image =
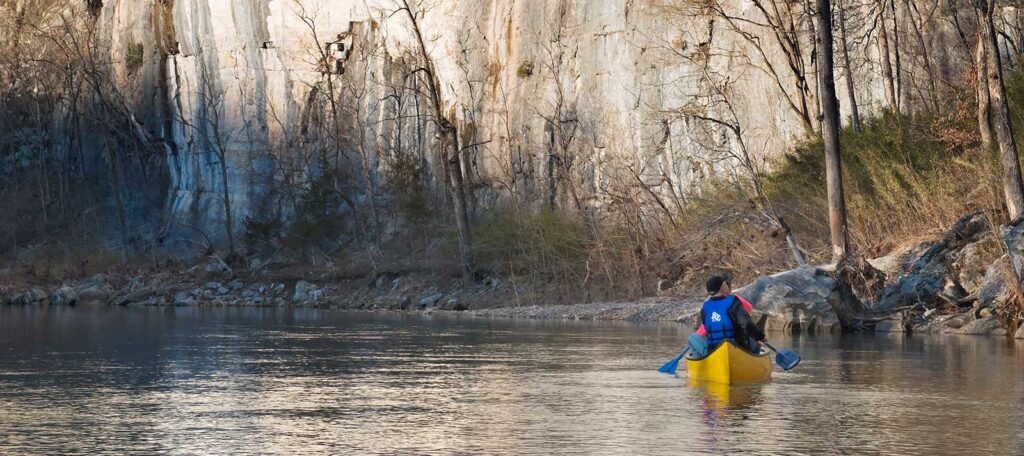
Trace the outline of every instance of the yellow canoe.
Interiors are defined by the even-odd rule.
[[[718,345],[709,355],[702,359],[693,359],[687,356],[687,365],[688,377],[695,380],[732,384],[765,382],[771,380],[771,358],[767,350],[759,355],[753,354],[728,341]]]

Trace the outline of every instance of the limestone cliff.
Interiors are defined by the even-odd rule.
[[[460,123],[474,197],[485,204],[518,192],[534,200],[568,201],[557,172],[583,191],[576,203],[599,207],[622,181],[641,181],[661,195],[698,194],[703,177],[733,172],[740,139],[760,166],[817,127],[812,41],[802,32],[796,61],[790,59],[768,29],[753,25],[763,20],[753,1],[728,2],[731,21],[682,0],[433,0],[418,6],[428,51],[437,68],[445,107]],[[442,164],[434,151],[429,122],[422,118],[422,94],[409,24],[393,0],[107,0],[86,2],[97,16],[97,40],[104,40],[114,60],[141,49],[142,63],[137,69],[122,65],[116,76],[132,99],[139,124],[165,147],[170,178],[167,211],[182,222],[209,229],[222,223],[225,185],[238,228],[244,218],[287,206],[280,185],[306,182],[329,162],[350,168],[351,205],[366,204],[386,174],[390,156],[401,153],[417,154],[439,187]],[[973,14],[949,8],[946,2],[903,2],[904,22],[900,96],[907,104],[934,103],[970,70]],[[874,2],[849,2],[847,17],[853,82],[861,113],[877,112],[885,101]],[[342,124],[344,151],[323,151],[305,136],[326,122]],[[795,34],[812,27],[805,14],[793,13]],[[794,88],[793,64],[807,81],[803,93]],[[848,115],[848,92],[841,90],[841,106]],[[839,84],[843,87],[846,70],[840,61]]]

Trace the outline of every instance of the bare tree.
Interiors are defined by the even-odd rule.
[[[833,55],[832,10],[830,0],[817,0],[817,16],[818,20],[817,37],[819,43],[818,64],[819,71],[818,78],[822,96],[823,118],[823,127],[822,136],[825,151],[827,196],[829,209],[829,222],[834,260],[839,262],[845,259],[849,251],[847,228],[847,215],[843,189],[839,134],[840,130],[839,107],[835,91]]]
[[[434,62],[428,51],[420,23],[421,16],[424,12],[418,3],[415,8],[408,0],[399,0],[397,13],[405,12],[416,40],[417,49],[422,66],[414,70],[414,73],[423,73],[430,101],[431,115],[438,133],[449,177],[452,196],[451,200],[459,238],[460,265],[464,284],[469,285],[475,281],[472,254],[472,243],[467,205],[467,198],[462,171],[463,167],[458,128],[455,120],[446,115],[441,97],[441,83],[436,72]]]
[[[913,33],[917,48],[910,52],[910,56],[916,56],[925,71],[925,81],[927,92],[923,88],[918,88],[922,105],[937,112],[939,108],[939,93],[937,83],[940,77],[933,68],[930,50],[924,36],[923,30],[926,25],[926,19],[921,13],[917,6],[917,2],[906,0],[902,1],[907,23]]]
[[[1003,65],[998,46],[997,35],[993,17],[996,9],[995,0],[977,0],[976,6],[978,10],[987,60],[989,97],[991,104],[996,136],[999,145],[1003,174],[1004,195],[1010,219],[1015,219],[1024,213],[1024,183],[1022,179],[1019,154],[1010,113],[1003,76]]]
[[[898,109],[898,100],[896,92],[896,83],[894,78],[888,27],[886,19],[887,0],[879,0],[877,4],[877,13],[876,20],[878,31],[878,43],[884,90],[887,108],[897,112]]]
[[[224,228],[228,244],[229,254],[235,252],[235,234],[234,215],[231,203],[231,191],[229,167],[228,163],[229,157],[228,147],[232,139],[230,128],[222,122],[225,112],[225,93],[218,89],[205,69],[205,63],[200,73],[197,94],[198,107],[194,121],[186,117],[186,113],[178,112],[178,119],[183,125],[191,129],[199,143],[200,149],[192,151],[196,159],[201,160],[202,155],[207,152],[211,153],[217,162],[209,165],[216,166],[221,182],[221,202],[224,207]]]
[[[988,152],[992,149],[993,133],[991,106],[991,98],[989,90],[989,71],[985,29],[979,26],[977,34],[974,65],[975,77],[975,88],[977,104],[977,121],[983,149]]]
[[[799,29],[801,8],[798,3],[780,0],[752,0],[751,4],[760,17],[753,20],[742,16],[734,12],[735,2],[719,0],[699,1],[691,1],[699,14],[708,14],[721,19],[734,32],[744,39],[760,59],[759,68],[769,76],[792,111],[797,114],[808,131],[814,131],[815,123],[811,120],[816,117],[811,109],[814,103],[805,62],[805,54],[801,40],[802,33]],[[772,51],[762,40],[758,32],[767,32],[771,40],[784,57],[784,70],[779,70],[769,55]],[[787,79],[792,83],[785,83]]]
[[[540,105],[531,101],[527,101],[537,116],[543,118],[548,152],[545,167],[545,177],[547,184],[547,205],[550,210],[556,209],[560,189],[564,189],[572,200],[576,209],[582,211],[583,205],[579,192],[573,182],[574,166],[578,160],[572,155],[571,150],[576,137],[579,124],[572,85],[565,83],[567,79],[572,80],[567,61],[574,51],[567,42],[570,33],[576,25],[570,22],[570,6],[566,1],[557,2],[554,18],[543,26],[550,35],[544,37],[541,30],[535,30],[543,57],[538,66],[545,77],[549,77],[554,92],[551,102]],[[533,71],[534,62],[525,63],[530,66],[529,71]]]
[[[746,221],[772,232],[773,236],[784,238],[796,265],[808,264],[807,254],[801,247],[794,233],[765,189],[764,178],[767,169],[765,160],[757,157],[748,144],[750,137],[739,114],[735,99],[737,95],[733,85],[741,78],[732,73],[716,70],[715,59],[730,61],[737,56],[715,49],[715,29],[712,22],[707,29],[707,35],[696,39],[701,44],[691,47],[682,47],[650,37],[671,60],[678,59],[694,70],[697,76],[690,82],[674,81],[673,85],[688,88],[694,91],[683,96],[691,100],[678,109],[659,110],[666,118],[664,142],[671,138],[670,124],[683,119],[696,131],[691,131],[689,139],[699,146],[712,162],[738,163],[736,176],[741,176],[732,188],[738,189],[757,211],[757,216],[742,215]],[[641,178],[639,171],[631,170],[637,183],[663,211],[674,225],[675,223],[667,206]],[[674,193],[673,178],[663,171],[662,179],[668,186],[681,213],[683,204],[677,201],[683,196]],[[678,14],[676,9],[666,11]]]
[[[847,12],[843,0],[837,0],[837,9],[839,16],[840,41],[844,67],[848,99],[850,103],[851,117],[851,122],[855,131],[860,131],[861,123],[856,94],[853,73],[853,67],[851,63],[849,48],[849,39],[847,33]]]

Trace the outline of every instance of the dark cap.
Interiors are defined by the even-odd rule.
[[[719,292],[723,284],[729,282],[730,278],[725,275],[715,275],[708,279],[706,283],[706,288],[709,295],[713,295]]]

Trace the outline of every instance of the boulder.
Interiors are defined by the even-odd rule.
[[[419,301],[418,304],[421,309],[425,309],[433,307],[445,296],[441,293],[434,293],[423,296]]]
[[[259,291],[254,289],[246,289],[240,294],[240,298],[247,301],[251,301],[262,296]]]
[[[1009,224],[1000,227],[1000,234],[1007,248],[1010,264],[1014,271],[1024,271],[1024,217],[1015,220]]]
[[[73,305],[78,299],[78,292],[74,288],[67,286],[63,286],[59,288],[51,295],[50,300],[51,304],[61,306]]]
[[[20,296],[19,300],[21,305],[28,305],[41,304],[48,299],[49,295],[46,291],[39,287],[34,287],[29,290]]]
[[[910,264],[909,270],[905,270],[902,275],[898,275],[893,282],[884,288],[877,303],[872,306],[872,310],[882,312],[896,308],[921,303],[931,304],[939,300],[938,295],[945,289],[950,272],[945,263],[944,252],[947,245],[943,242],[938,242],[927,249]]]
[[[1010,297],[1010,291],[1007,280],[1010,264],[1007,256],[1004,256],[988,267],[982,281],[982,284],[978,291],[978,299],[976,305],[976,309],[982,309],[995,307],[1007,301]]]
[[[307,304],[316,302],[322,300],[326,297],[326,291],[322,288],[317,288],[314,284],[304,281],[300,281],[296,283],[295,290],[292,297],[292,302],[296,304]],[[262,294],[268,290],[261,288],[260,293]]]
[[[326,291],[322,288],[318,288],[310,291],[309,295],[311,301],[316,302],[322,300],[326,297]]]
[[[969,294],[977,292],[982,287],[989,268],[999,257],[998,246],[992,236],[985,236],[980,240],[968,244],[951,256],[952,264],[952,269],[955,273],[957,283]]]
[[[988,335],[1001,326],[1000,322],[997,319],[989,317],[975,320],[963,325],[957,332],[957,334],[970,335]]]
[[[988,254],[984,243],[986,237],[990,236],[987,221],[981,214],[971,214],[960,219],[939,239],[933,242],[918,244],[902,255],[903,260],[897,276],[890,275],[891,281],[882,292],[877,302],[872,305],[871,309],[877,312],[887,312],[896,308],[919,304],[931,307],[944,303],[945,299],[940,298],[940,294],[949,299],[960,299],[967,295],[967,289],[960,282],[960,270],[954,274],[958,259],[961,269],[966,268],[964,277],[968,278],[971,286],[979,286],[978,277]]]
[[[867,262],[890,278],[898,277],[903,274],[904,270],[910,266],[915,258],[919,257],[923,252],[929,248],[931,244],[927,242],[918,242],[895,250],[886,256],[873,259],[868,259]]]
[[[1015,339],[1024,339],[1024,325],[1020,325],[1022,326],[1018,329],[1014,335]]]
[[[304,281],[298,281],[295,286],[295,289],[292,298],[293,303],[302,303],[311,300],[310,293],[314,287],[311,283]]]
[[[836,281],[831,277],[813,267],[804,267],[765,277],[761,277],[751,284],[735,291],[736,293],[751,301],[755,308],[754,318],[760,320],[766,330],[773,330],[789,332],[838,332],[852,317],[853,311],[841,298]]]
[[[80,290],[77,305],[105,305],[110,295],[110,289],[105,286],[100,286],[94,285]]]
[[[197,299],[195,298],[187,292],[179,292],[174,298],[173,305],[181,307],[182,306],[192,306],[198,303]]]

